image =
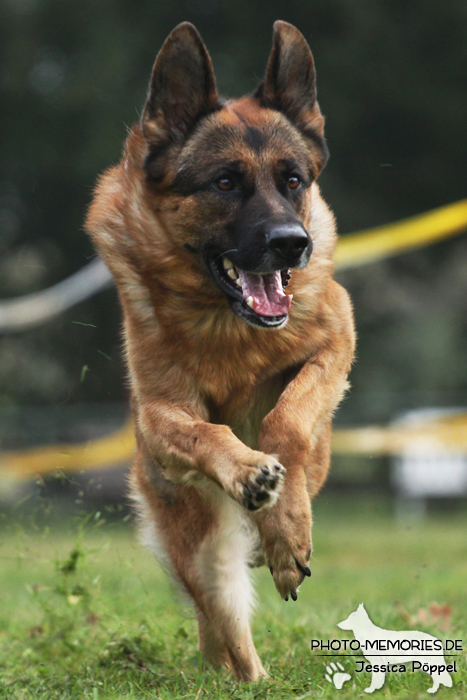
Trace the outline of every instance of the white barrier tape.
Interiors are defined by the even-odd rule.
[[[102,260],[99,258],[94,260],[80,270],[64,280],[43,291],[10,300],[6,300],[0,303],[0,331],[4,332],[25,330],[37,326],[107,287],[111,286],[113,282],[111,274]]]
[[[457,202],[393,224],[347,235],[339,240],[335,257],[337,269],[346,269],[429,244],[457,234],[467,228],[467,199]],[[102,260],[97,259],[67,279],[43,291],[16,299],[0,302],[0,332],[25,330],[40,324],[107,287],[113,283],[111,275]]]

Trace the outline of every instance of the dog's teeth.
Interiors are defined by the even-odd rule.
[[[252,308],[253,308],[254,301],[252,296],[249,296],[247,300],[247,305]]]
[[[285,296],[288,296],[290,299],[291,302],[293,299],[293,294],[289,294]]]
[[[241,287],[241,283],[240,278],[238,278],[235,280],[237,285]]]
[[[226,257],[224,255],[223,260],[223,266],[225,270],[229,270],[234,268],[234,266],[232,262]]]
[[[234,280],[238,279],[238,275],[234,268],[233,267],[229,269],[227,269],[227,273],[230,278]]]

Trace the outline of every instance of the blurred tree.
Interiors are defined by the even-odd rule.
[[[467,53],[467,6],[463,0],[359,0],[292,0],[249,3],[245,0],[182,0],[176,4],[142,0],[81,0],[80,4],[58,0],[3,0],[0,6],[0,89],[3,108],[0,113],[0,298],[16,296],[48,286],[83,266],[94,253],[81,227],[97,174],[118,159],[127,126],[139,117],[153,60],[166,35],[179,21],[190,20],[198,27],[213,57],[222,94],[238,95],[253,89],[262,76],[269,50],[273,20],[282,18],[298,26],[309,41],[317,62],[320,105],[327,116],[327,131],[332,157],[322,177],[323,192],[336,212],[341,232],[392,221],[462,198],[466,193],[467,103],[465,96]],[[344,407],[342,416],[385,419],[401,407],[466,400],[467,302],[466,283],[467,241],[461,238],[340,276],[354,297],[359,330],[359,360],[353,377],[354,391]],[[125,395],[119,336],[119,312],[114,291],[106,291],[40,329],[0,338],[0,403],[123,399]]]

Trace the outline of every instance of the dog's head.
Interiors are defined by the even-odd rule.
[[[357,610],[350,614],[348,618],[336,625],[341,629],[345,630],[358,631],[362,625],[368,622],[369,618],[367,613],[362,602],[358,607]]]
[[[291,300],[285,291],[292,268],[303,268],[309,263],[313,245],[308,229],[311,206],[311,186],[328,158],[323,133],[324,120],[317,105],[313,57],[305,40],[297,29],[283,21],[274,24],[273,46],[264,80],[252,95],[231,101],[223,101],[218,97],[213,69],[209,55],[196,29],[189,23],[180,24],[167,38],[155,62],[148,96],[140,126],[145,146],[143,168],[148,199],[174,242],[199,260],[206,274],[227,299],[233,312],[252,325],[276,329],[286,323]]]

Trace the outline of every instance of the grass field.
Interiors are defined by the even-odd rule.
[[[315,505],[312,578],[304,582],[297,603],[280,601],[267,570],[257,571],[258,608],[253,624],[256,646],[272,680],[240,685],[225,671],[203,670],[197,650],[196,625],[188,609],[182,609],[173,596],[167,578],[149,555],[138,546],[132,527],[127,523],[104,523],[99,513],[87,522],[71,519],[47,528],[30,529],[7,520],[0,533],[0,698],[27,700],[31,699],[192,698],[196,700],[206,698],[346,698],[365,697],[371,674],[355,672],[355,657],[322,657],[310,651],[310,639],[352,638],[351,633],[339,630],[335,625],[363,602],[376,625],[396,629],[417,628],[446,639],[463,639],[464,650],[457,658],[458,673],[453,674],[454,688],[439,688],[438,697],[466,698],[467,598],[467,516],[452,514],[433,516],[418,525],[396,523],[382,501],[355,502],[355,498],[338,499],[322,494]],[[385,686],[374,695],[383,698],[424,698],[432,681],[426,673],[387,674]],[[339,692],[325,677],[327,663],[339,661],[352,678]],[[443,607],[429,609],[434,602]]]

